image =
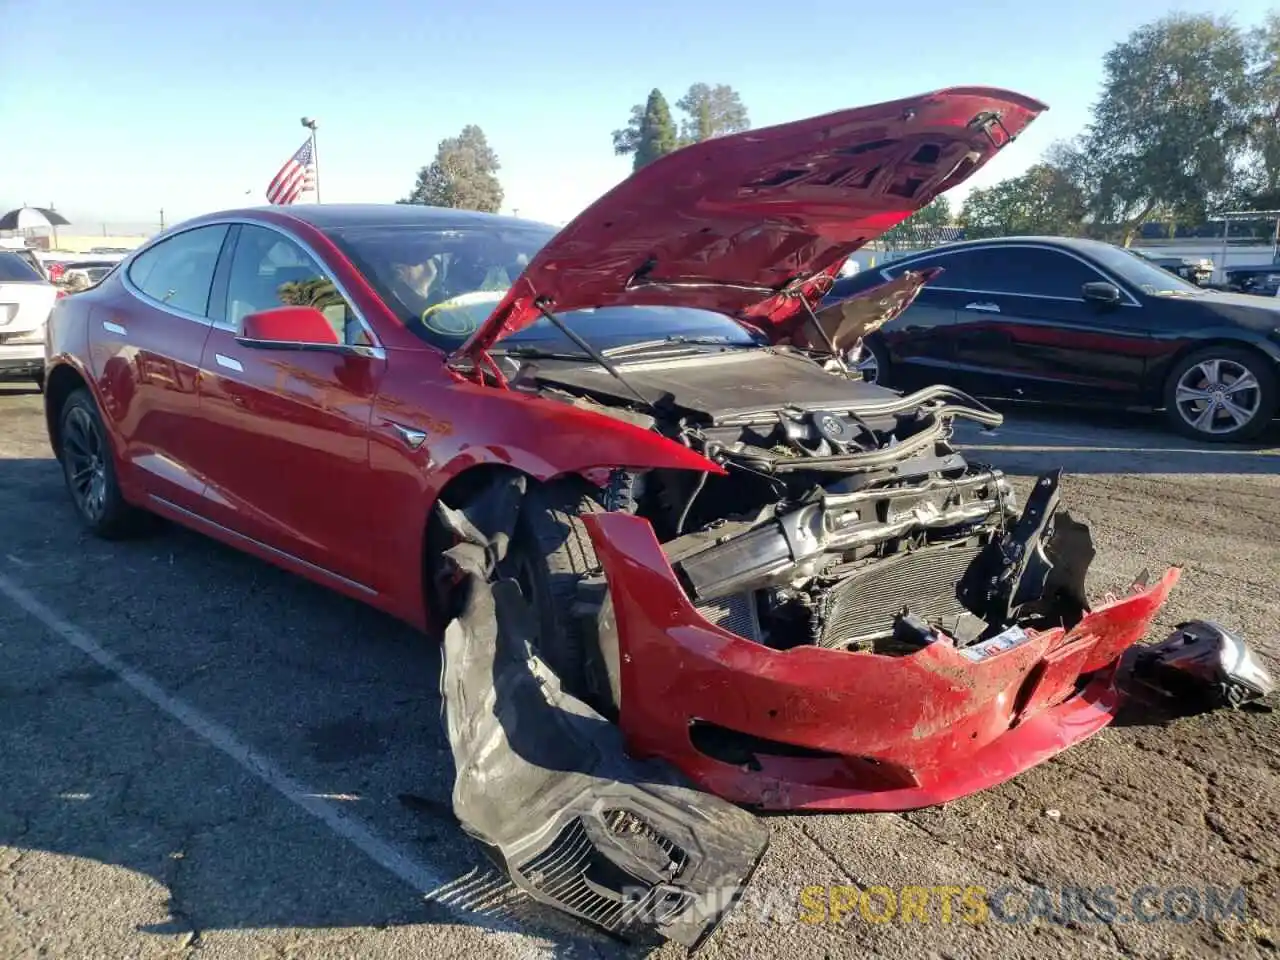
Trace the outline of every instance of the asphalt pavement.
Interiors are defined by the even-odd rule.
[[[128,544],[104,544],[81,533],[46,444],[39,393],[0,385],[0,957],[536,957],[678,957],[674,947],[623,947],[522,901],[493,872],[451,816],[452,762],[440,723],[437,652],[426,639],[380,614],[179,528]],[[896,957],[1253,956],[1274,953],[1280,902],[1280,726],[1272,713],[1226,713],[1176,720],[1138,715],[1004,786],[941,808],[903,815],[771,816],[773,844],[741,907],[704,948],[704,957]],[[1167,434],[1155,419],[1052,414],[1016,408],[997,431],[963,430],[971,453],[1008,470],[1021,485],[1043,469],[1066,466],[1065,500],[1093,524],[1099,552],[1091,585],[1096,595],[1124,588],[1140,570],[1183,564],[1184,576],[1158,626],[1209,616],[1245,632],[1272,668],[1278,668],[1280,433],[1249,449],[1204,448]],[[1106,924],[1099,911],[1033,922],[1024,904],[1067,888],[1114,888],[1122,908],[1144,889],[1148,913]],[[1005,914],[978,918],[940,910],[945,887],[1009,893]],[[1226,918],[1161,907],[1178,886],[1208,899],[1244,897]],[[904,886],[932,890],[925,916],[885,915],[886,895],[900,901]]]

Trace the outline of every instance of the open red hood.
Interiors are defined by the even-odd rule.
[[[708,140],[671,153],[630,176],[564,227],[533,259],[489,317],[458,352],[472,355],[538,319],[540,302],[557,312],[617,305],[675,305],[708,309],[738,317],[778,333],[802,308],[801,295],[816,303],[845,258],[978,170],[1047,107],[1042,103],[1010,91],[979,87],[960,87]]]

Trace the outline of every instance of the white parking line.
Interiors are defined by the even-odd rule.
[[[0,573],[0,592],[50,631],[110,671],[141,696],[219,750],[298,807],[314,817],[383,868],[425,896],[452,881],[376,835],[366,824],[347,815],[341,808],[284,772],[277,764],[239,739],[234,733],[185,702],[168,693],[150,677],[124,663],[80,629],[67,621],[9,578]],[[516,934],[527,940],[517,952],[510,943],[490,943],[497,952],[528,959],[552,956],[548,951],[534,944],[513,925],[464,911],[449,910],[459,923],[478,926],[482,920],[486,928],[498,932]]]

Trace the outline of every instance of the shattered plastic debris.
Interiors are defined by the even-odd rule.
[[[767,847],[769,830],[755,816],[731,804],[690,787],[665,763],[627,758],[619,729],[561,688],[558,678],[535,654],[527,631],[531,618],[517,584],[499,575],[525,487],[521,478],[496,481],[460,511],[441,506],[444,520],[459,542],[446,553],[465,578],[462,610],[445,631],[441,681],[445,722],[457,769],[452,804],[461,824],[523,892],[619,937],[632,938],[651,929],[692,949],[704,941],[733,906]]]

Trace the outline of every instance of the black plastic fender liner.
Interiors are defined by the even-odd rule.
[[[627,940],[652,930],[691,949],[701,944],[735,903],[768,846],[768,827],[751,813],[684,784],[676,771],[663,763],[628,759],[620,730],[585,704],[562,690],[555,674],[536,656],[531,643],[534,620],[517,584],[496,574],[518,514],[524,481],[507,477],[494,482],[459,511],[441,506],[442,518],[459,542],[444,554],[463,576],[461,613],[445,629],[441,682],[444,721],[457,768],[452,806],[463,827],[526,894]]]

